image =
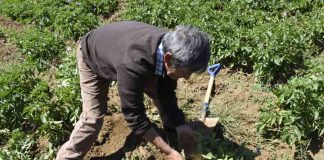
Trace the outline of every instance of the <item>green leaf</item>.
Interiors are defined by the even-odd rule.
[[[41,118],[42,123],[47,124],[47,122],[48,122],[46,117],[43,113],[40,118]]]
[[[319,136],[322,136],[324,133],[324,129],[323,127],[319,134]]]
[[[203,158],[210,160],[214,158],[217,158],[212,154],[214,153],[210,152],[206,155],[202,155]]]
[[[319,116],[319,114],[318,110],[315,110],[314,113],[314,120],[318,120]]]

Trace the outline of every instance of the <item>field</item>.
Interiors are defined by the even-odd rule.
[[[199,0],[195,1],[181,0],[176,1],[124,0],[87,0],[83,1],[73,0],[0,0],[0,149],[0,159],[54,159],[59,147],[66,141],[81,113],[80,93],[75,55],[76,40],[90,30],[108,23],[124,20],[135,20],[170,29],[179,24],[193,24],[211,35],[211,47],[212,55],[210,64],[220,63],[224,66],[215,80],[210,103],[210,117],[218,117],[225,130],[223,139],[213,135],[205,137],[196,132],[201,141],[198,147],[205,159],[324,159],[323,137],[324,131],[324,14],[323,1],[312,0],[292,1],[261,1],[257,0],[227,1],[223,0],[207,1]],[[164,159],[164,155],[150,144],[133,135],[122,117],[117,89],[115,83],[109,88],[109,111],[105,117],[104,125],[96,141],[84,159]],[[177,97],[179,105],[185,113],[188,123],[196,120],[200,115],[209,77],[207,73],[194,75],[188,80],[178,79]],[[161,122],[155,107],[149,98],[145,97],[145,103],[148,117],[159,126],[162,135],[166,134],[161,127]]]

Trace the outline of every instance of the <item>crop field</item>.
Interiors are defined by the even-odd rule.
[[[68,138],[82,110],[78,71],[75,54],[76,42],[78,38],[93,29],[105,24],[125,20],[136,20],[167,29],[171,29],[180,24],[190,24],[200,28],[211,36],[211,57],[210,64],[220,63],[224,66],[215,80],[210,103],[210,117],[219,117],[224,129],[223,137],[215,133],[204,137],[199,130],[195,130],[199,141],[198,149],[202,154],[202,159],[245,159],[270,160],[313,159],[317,160],[324,159],[324,0],[202,0],[35,0],[0,0],[0,160],[20,159],[24,160],[35,159],[54,159],[59,148]],[[109,89],[108,111],[105,117],[103,127],[96,141],[84,159],[156,159],[161,160],[165,158],[154,146],[133,135],[122,117],[118,92],[114,82]],[[206,72],[200,75],[193,75],[189,80],[179,79],[177,93],[179,107],[183,110],[189,123],[200,118],[203,100],[207,89],[209,76]],[[145,97],[145,104],[148,117],[160,128],[161,135],[165,135],[157,109],[149,98]]]

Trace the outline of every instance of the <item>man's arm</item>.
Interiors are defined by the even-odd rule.
[[[166,154],[168,159],[173,160],[181,160],[182,158],[179,152],[178,152],[170,147],[162,138],[155,130],[152,126],[142,137],[146,140],[153,144],[158,148],[159,148],[162,153]]]
[[[169,77],[165,77],[164,79],[160,79],[159,83],[158,96],[158,100],[156,105],[159,106],[162,119],[165,126],[163,127],[171,127],[176,129],[178,139],[178,143],[180,148],[184,149],[186,155],[190,156],[190,155],[195,153],[198,142],[193,130],[186,124],[185,125],[185,120],[183,112],[178,107],[177,103],[177,99],[175,90],[177,85],[177,81],[175,80],[170,79]]]
[[[139,73],[132,68],[121,66],[118,69],[117,80],[119,95],[121,99],[121,104],[122,110],[124,117],[128,124],[132,129],[135,134],[139,135],[143,138],[156,146],[162,152],[167,155],[168,159],[181,160],[181,155],[176,151],[171,148],[153,128],[151,123],[147,117],[145,112],[145,108],[143,102],[143,97],[144,79],[143,73]]]
[[[167,76],[163,77],[165,78],[160,77],[158,81],[157,93],[157,97],[154,99],[154,103],[155,103],[159,110],[160,115],[163,122],[164,127],[170,128],[174,128],[181,125],[185,124],[185,119],[184,114],[182,110],[178,108],[176,93],[175,91],[177,87],[177,80],[174,80]]]

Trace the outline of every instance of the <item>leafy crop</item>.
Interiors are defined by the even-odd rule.
[[[76,60],[76,56],[75,52],[66,52],[63,59],[61,64],[58,66],[58,70],[56,74],[57,83],[54,89],[54,93],[56,96],[56,104],[59,109],[60,114],[58,118],[59,118],[65,122],[67,122],[66,127],[71,129],[71,124],[75,124],[78,119],[81,111],[81,101],[80,92],[81,94],[79,83],[79,75]]]
[[[33,24],[42,29],[46,28],[56,32],[61,36],[66,39],[72,39],[77,40],[81,36],[92,29],[99,25],[98,16],[102,15],[106,16],[111,13],[115,10],[117,4],[117,0],[92,1],[88,0],[84,1],[72,0],[62,0],[58,1],[52,0],[21,0],[5,0],[1,2],[0,11],[8,16],[13,19],[29,24]]]
[[[196,130],[196,135],[198,138],[200,143],[198,145],[198,149],[204,159],[211,160],[216,160],[214,159],[221,160],[245,159],[247,160],[249,159],[253,159],[257,155],[253,151],[246,149],[244,144],[239,145],[227,139],[220,139],[216,138],[214,133],[208,136],[204,136],[197,131]]]
[[[18,129],[16,129],[10,133],[11,137],[11,138],[8,142],[6,147],[1,149],[0,152],[0,159],[32,159],[33,156],[31,154],[36,144],[36,141],[32,135],[29,135],[25,133]]]
[[[308,147],[308,141],[312,138],[321,137],[324,133],[324,83],[324,66],[311,60],[310,68],[304,76],[292,78],[287,84],[280,86],[274,90],[277,100],[271,104],[261,112],[260,121],[258,124],[258,131],[275,137],[279,137],[289,144],[295,144],[299,147]]]
[[[60,35],[66,39],[71,38],[75,40],[76,40],[84,34],[91,30],[92,29],[98,26],[98,21],[96,17],[92,13],[88,13],[84,12],[82,8],[78,5],[68,5],[61,8],[59,8],[59,12],[56,13],[54,22],[53,23],[50,27],[56,32]]]
[[[50,131],[58,132],[62,131],[59,126],[52,123],[49,110],[53,108],[50,102],[51,95],[47,83],[38,77],[35,73],[34,67],[27,64],[25,64],[18,66],[14,66],[10,69],[4,70],[0,77],[0,83],[2,87],[0,89],[0,111],[1,115],[0,119],[0,130],[3,136],[1,136],[0,142],[5,145],[0,154],[0,158],[9,159],[31,159],[31,155],[35,149],[36,143],[36,138],[39,136],[43,136],[51,138],[58,137]],[[36,133],[28,135],[32,132]],[[47,121],[43,120],[47,119]]]
[[[115,0],[82,0],[84,1],[80,1],[81,7],[82,8],[88,13],[92,13],[97,16],[105,16],[105,17],[112,13],[116,10],[117,6],[117,1]],[[78,3],[76,0],[75,3]]]
[[[0,114],[0,142],[1,148],[0,155],[0,159],[50,159],[54,157],[58,146],[68,138],[69,133],[78,119],[81,111],[80,91],[78,79],[78,73],[75,56],[75,52],[67,52],[64,40],[71,39],[75,40],[92,29],[98,26],[99,22],[100,16],[107,16],[116,9],[117,1],[115,0],[92,1],[88,0],[83,1],[73,0],[2,0],[0,3],[0,12],[13,19],[31,25],[25,27],[22,33],[20,33],[10,30],[9,41],[17,44],[26,61],[21,64],[13,64],[3,69],[0,78]],[[0,33],[0,38],[5,37],[4,32],[1,28]]]
[[[205,1],[201,0],[193,1],[184,0],[176,1],[144,1],[130,1],[129,7],[124,16],[126,19],[137,20],[158,26],[172,28],[180,24],[189,24],[197,26],[209,33],[212,37],[211,44],[212,58],[211,63],[220,62],[231,67],[238,67],[249,70],[254,70],[255,74],[260,81],[266,84],[272,84],[280,82],[285,82],[291,77],[297,74],[303,67],[304,60],[323,50],[323,30],[324,16],[322,10],[323,4],[319,2],[307,1],[272,1],[274,2],[249,0],[241,1]]]
[[[0,28],[0,38],[4,38],[5,36],[5,35],[4,31]]]
[[[52,63],[59,60],[61,52],[64,51],[65,47],[64,41],[55,35],[48,31],[44,31],[37,29],[27,29],[21,34],[17,34],[14,40],[20,49],[21,47],[21,52],[26,55],[26,59],[28,63],[34,64],[40,69],[48,68]]]
[[[29,155],[37,144],[36,140],[42,138],[48,141],[48,146],[42,150],[39,156],[55,156],[53,151],[66,137],[66,133],[70,131],[73,125],[77,120],[81,110],[80,91],[78,81],[78,74],[76,64],[76,60],[72,59],[75,55],[71,53],[64,55],[63,64],[59,66],[57,74],[57,82],[54,86],[50,87],[48,82],[44,80],[34,66],[28,63],[18,66],[14,66],[10,69],[4,70],[0,76],[0,104],[0,135],[2,135],[0,139],[0,144],[5,144],[5,149],[0,154],[0,158],[10,157],[9,159],[23,158]],[[23,135],[31,133],[33,141],[28,142],[28,146],[26,146],[27,141],[22,140],[17,137],[15,138],[12,136],[24,134]],[[33,153],[34,157],[39,153]],[[25,146],[25,149],[20,148]]]
[[[24,106],[33,100],[27,98],[34,85],[38,83],[39,80],[33,76],[33,71],[29,67],[23,66],[21,67],[14,67],[10,70],[3,71],[0,77],[0,83],[2,87],[0,89],[0,111],[1,115],[0,126],[1,129],[9,127],[8,129],[12,129],[21,127],[24,121],[23,112]]]

